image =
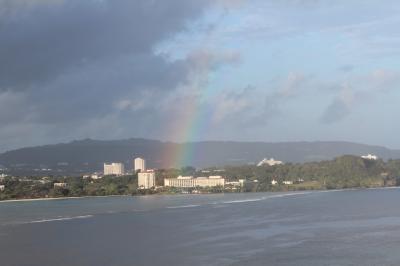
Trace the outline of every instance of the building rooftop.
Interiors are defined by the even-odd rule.
[[[178,176],[177,179],[193,179],[193,176]]]

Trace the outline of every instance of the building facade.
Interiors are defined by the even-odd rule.
[[[155,187],[155,172],[152,170],[148,170],[150,171],[143,172],[139,172],[138,175],[138,187],[141,189],[149,189],[153,187]]]
[[[225,183],[225,179],[220,176],[200,177],[195,178],[191,176],[180,176],[176,178],[165,178],[164,181],[164,186],[169,187],[191,188],[200,187],[211,187],[220,186],[224,187]]]
[[[108,164],[104,163],[104,175],[115,175],[119,176],[124,174],[124,165],[121,163],[114,163]]]
[[[139,157],[140,158],[135,158],[134,161],[134,171],[137,172],[137,171],[144,172],[146,171],[146,164],[145,160]]]

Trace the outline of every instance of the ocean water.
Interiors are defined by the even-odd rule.
[[[400,265],[400,189],[370,189],[320,192],[261,193],[235,194],[191,195],[128,197],[112,197],[0,203],[0,266],[17,265],[52,265],[207,265]]]

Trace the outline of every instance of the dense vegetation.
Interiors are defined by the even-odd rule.
[[[253,166],[231,167],[225,167],[226,175],[232,178],[238,178],[257,179],[259,182],[258,190],[263,191],[290,189],[294,190],[299,189],[335,189],[365,187],[374,187],[398,185],[400,174],[400,160],[390,160],[386,163],[381,160],[367,160],[354,156],[343,156],[330,161],[326,161],[301,164],[288,164],[282,165],[257,167]],[[294,185],[282,185],[283,181],[293,181]],[[276,180],[279,185],[275,186],[271,184],[271,180]]]
[[[367,160],[354,156],[343,156],[330,161],[299,164],[290,164],[258,167],[253,165],[237,166],[226,166],[224,170],[213,168],[197,171],[192,167],[187,167],[180,169],[157,170],[156,175],[156,182],[158,186],[162,186],[164,178],[182,175],[204,176],[209,175],[224,175],[228,180],[235,181],[241,179],[252,181],[258,181],[248,188],[234,191],[271,191],[294,190],[327,189],[358,188],[389,186],[396,186],[400,184],[400,160],[390,160],[386,162],[379,160]],[[7,177],[0,181],[0,185],[5,185],[5,190],[0,193],[0,200],[9,199],[59,197],[121,195],[130,195],[154,193],[176,193],[181,192],[179,189],[137,190],[137,175],[129,175],[120,177],[106,176],[101,179],[93,180],[89,178],[85,179],[81,177],[48,177],[44,178],[34,177],[25,178]],[[201,189],[200,192],[228,192],[230,187],[222,188]],[[53,187],[56,182],[68,183],[67,187]],[[282,181],[291,181],[294,183],[286,186]],[[271,180],[276,180],[278,184],[272,185]]]

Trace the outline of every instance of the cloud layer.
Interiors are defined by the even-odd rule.
[[[400,96],[400,69],[398,65],[399,39],[398,31],[400,6],[395,0],[384,6],[374,0],[345,2],[304,0],[271,1],[151,0],[0,0],[0,151],[23,146],[58,142],[84,138],[115,138],[146,137],[178,141],[206,139],[262,140],[267,141],[304,140],[352,140],[400,147],[399,143],[387,133],[379,133],[388,142],[379,142],[375,129],[384,127],[382,117],[390,121],[398,111],[395,100]],[[185,134],[170,134],[182,130],[192,118],[192,124],[200,123],[203,131],[193,139],[180,138]],[[363,129],[372,133],[360,139],[354,134],[363,120]]]

